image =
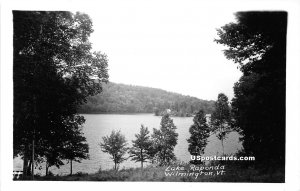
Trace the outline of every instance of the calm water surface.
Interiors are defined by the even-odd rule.
[[[131,146],[131,141],[136,138],[134,135],[138,133],[142,124],[148,127],[151,134],[153,128],[159,128],[160,126],[161,117],[150,114],[134,114],[130,115],[114,114],[84,114],[86,122],[83,128],[83,131],[90,148],[89,152],[90,158],[89,160],[83,160],[81,163],[73,162],[73,173],[80,172],[92,173],[96,172],[100,169],[111,169],[114,165],[108,154],[101,151],[99,144],[103,136],[110,135],[112,130],[120,130],[122,134],[124,134],[129,146]],[[190,137],[189,128],[193,123],[193,117],[172,117],[173,121],[177,128],[178,138],[178,142],[175,148],[175,154],[178,160],[188,162],[190,158],[190,155],[188,151],[188,144],[186,140]],[[226,154],[234,153],[242,147],[239,141],[239,134],[233,131],[224,142],[224,148]],[[221,141],[217,139],[215,135],[211,135],[208,140],[208,144],[205,150],[205,155],[216,155],[222,153]],[[55,174],[70,174],[70,164],[65,164],[58,169],[52,166],[49,170]],[[140,162],[136,163],[129,159],[120,164],[120,168],[140,167]],[[18,169],[22,169],[22,161],[19,157],[14,160],[14,170]],[[40,170],[36,169],[36,172],[45,175],[45,164],[41,164],[42,169]]]

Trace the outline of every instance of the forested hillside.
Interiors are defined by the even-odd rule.
[[[208,101],[199,99],[194,97],[186,96],[176,93],[169,92],[164,90],[153,88],[129,85],[119,84],[111,82],[103,86],[103,91],[102,93],[88,98],[88,100],[86,104],[82,106],[79,110],[80,113],[156,113],[156,115],[160,115],[164,111],[167,109],[171,109],[172,114],[178,116],[189,116],[193,114],[200,109],[204,109],[205,113],[212,113],[214,106],[214,101]]]

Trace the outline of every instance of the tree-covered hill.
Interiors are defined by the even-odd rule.
[[[186,96],[176,93],[169,92],[161,89],[138,86],[129,85],[121,84],[110,82],[103,86],[103,91],[102,93],[88,98],[87,103],[81,106],[79,110],[80,113],[155,113],[159,115],[167,109],[170,109],[173,115],[180,116],[189,116],[193,114],[200,109],[204,109],[205,113],[212,113],[214,106],[214,101],[208,101],[199,99],[194,97]]]

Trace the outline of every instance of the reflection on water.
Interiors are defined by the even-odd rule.
[[[89,152],[90,158],[89,160],[83,160],[81,163],[73,162],[73,173],[80,172],[92,173],[96,172],[100,169],[111,169],[114,165],[108,154],[101,151],[99,144],[100,141],[102,141],[102,137],[110,134],[112,130],[121,130],[121,133],[124,134],[128,142],[128,146],[131,146],[131,140],[135,139],[135,134],[139,133],[139,130],[142,124],[148,127],[151,134],[153,128],[159,128],[161,117],[150,114],[134,114],[130,115],[112,114],[84,114],[86,121],[83,130],[90,148]],[[177,128],[177,133],[179,134],[178,143],[175,148],[175,154],[178,160],[187,162],[190,158],[190,155],[188,151],[188,145],[187,140],[190,136],[189,129],[193,122],[192,117],[172,117],[173,121]],[[234,153],[242,147],[239,141],[239,134],[233,131],[224,142],[225,153],[228,154]],[[215,135],[211,135],[208,140],[208,144],[205,150],[205,155],[211,156],[212,155],[216,155],[222,153],[221,142],[217,139]],[[69,174],[70,170],[70,164],[65,164],[58,169],[55,167],[50,167],[50,171],[56,174]],[[129,159],[120,164],[120,168],[140,167],[140,162],[136,163]],[[19,157],[14,160],[14,169],[22,169],[22,161]],[[45,164],[41,164],[42,170],[36,170],[34,171],[43,175],[45,174]]]

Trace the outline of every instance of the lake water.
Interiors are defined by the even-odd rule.
[[[120,130],[122,134],[124,134],[129,146],[131,146],[131,141],[135,138],[135,134],[139,133],[141,124],[145,125],[149,130],[152,135],[152,128],[159,128],[160,126],[161,117],[150,114],[134,114],[130,115],[128,114],[124,115],[120,114],[84,114],[86,121],[83,131],[90,148],[89,152],[90,158],[89,160],[82,160],[82,163],[73,162],[73,173],[80,172],[92,173],[96,172],[100,169],[111,169],[114,165],[108,154],[101,151],[99,144],[103,136],[110,135],[112,130]],[[178,142],[174,151],[178,160],[188,162],[190,159],[190,155],[188,151],[188,146],[187,139],[190,137],[189,128],[193,123],[193,117],[172,117],[173,121],[177,128],[178,138]],[[225,154],[232,154],[243,147],[239,141],[239,134],[236,132],[232,132],[224,142]],[[205,150],[205,155],[209,156],[221,154],[222,152],[221,142],[217,139],[215,135],[211,135],[208,140],[208,144]],[[70,164],[65,164],[58,169],[55,167],[50,167],[49,170],[55,174],[70,174]],[[140,167],[140,162],[136,163],[129,159],[120,164],[120,168]],[[14,158],[14,170],[18,169],[22,169],[22,160],[19,158]],[[45,164],[41,164],[42,169],[40,170],[36,169],[35,172],[44,175],[45,173]]]

